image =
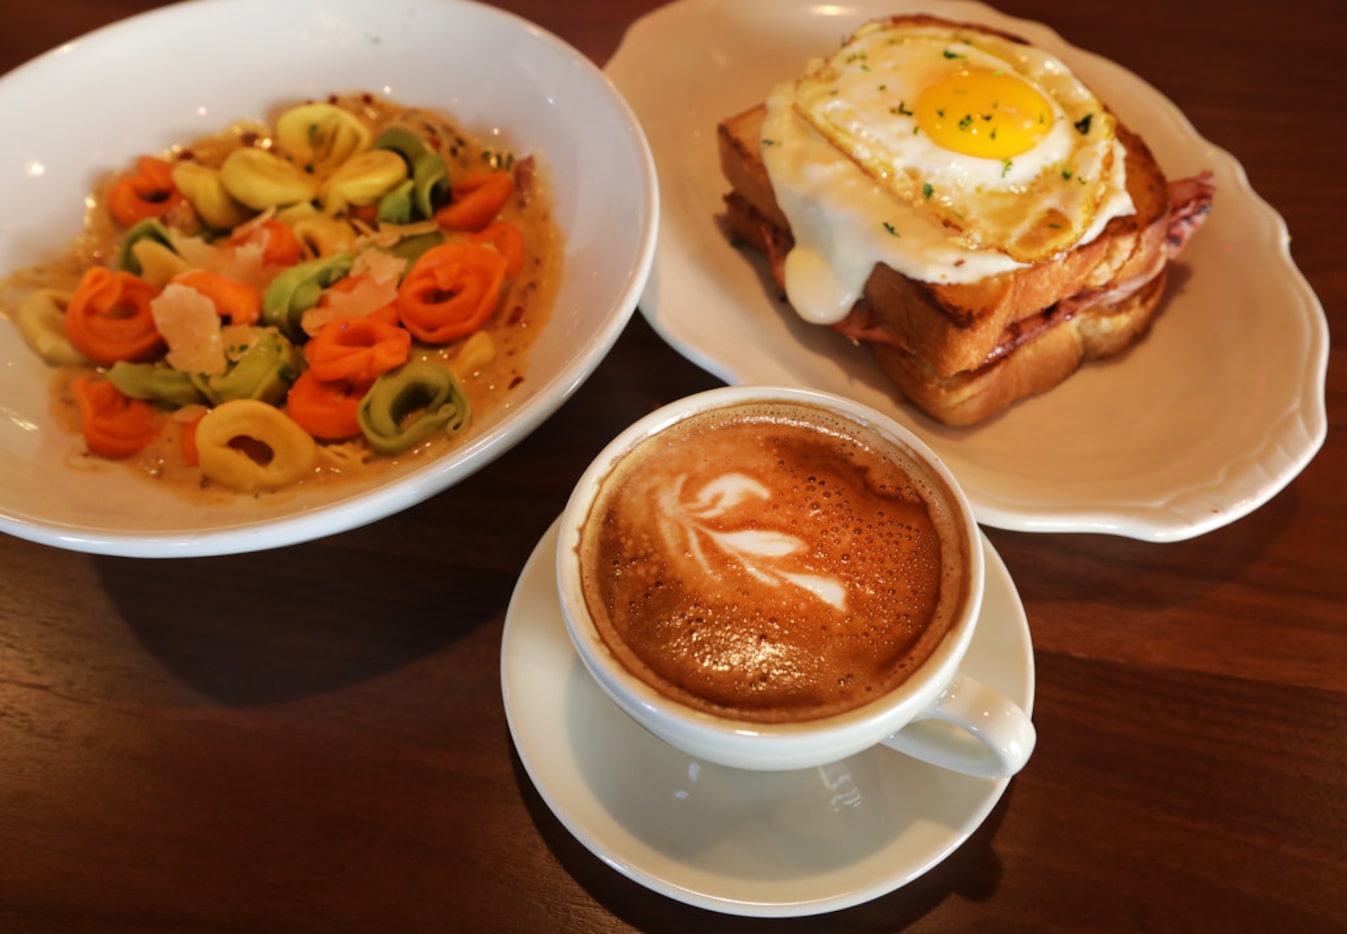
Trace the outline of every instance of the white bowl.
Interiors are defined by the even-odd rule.
[[[0,531],[73,550],[135,556],[187,556],[252,551],[299,542],[361,525],[420,502],[472,474],[517,443],[555,411],[606,355],[629,319],[650,270],[659,215],[655,168],[639,124],[603,74],[579,52],[532,24],[495,8],[450,0],[197,0],[125,20],[54,49],[0,78],[0,108],[11,131],[0,138],[0,275],[50,257],[81,229],[84,195],[102,173],[127,165],[136,155],[189,141],[244,117],[265,118],[279,104],[334,92],[369,91],[401,103],[445,110],[473,134],[521,154],[534,154],[551,170],[556,222],[565,238],[565,269],[555,307],[508,408],[486,413],[464,444],[436,458],[416,459],[376,482],[342,484],[257,501],[243,496],[231,504],[194,505],[126,469],[80,472],[65,463],[82,442],[56,425],[49,411],[50,369],[31,352],[8,321],[0,318]]]

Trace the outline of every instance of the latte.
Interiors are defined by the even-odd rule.
[[[623,666],[660,693],[703,713],[761,723],[807,721],[838,714],[877,700],[904,682],[937,647],[968,601],[967,548],[950,492],[938,476],[901,446],[862,424],[805,402],[773,400],[703,411],[647,438],[620,457],[603,482],[580,531],[578,552],[583,598],[603,642]]]

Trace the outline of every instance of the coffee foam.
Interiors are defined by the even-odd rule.
[[[770,401],[693,415],[623,454],[601,487],[579,538],[582,587],[590,614],[606,645],[625,667],[657,690],[699,711],[755,722],[806,721],[836,714],[878,699],[902,683],[934,651],[967,599],[966,549],[944,482],[899,445],[839,415],[806,403]]]

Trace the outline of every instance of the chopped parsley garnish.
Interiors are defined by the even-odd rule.
[[[973,116],[970,114],[965,114],[959,121],[957,125],[960,130],[967,130],[973,125]]]
[[[1087,135],[1090,131],[1093,114],[1087,114],[1082,118],[1073,124],[1076,130],[1083,135]]]
[[[923,185],[922,190],[923,197],[928,200],[932,197],[934,189],[931,183],[928,182]]]
[[[1070,180],[1073,175],[1073,169],[1069,168],[1064,168],[1061,173],[1064,180]]]
[[[905,106],[905,101],[900,101],[898,105],[890,110],[892,114],[904,116],[912,116],[914,113]]]
[[[883,224],[884,229],[891,235],[898,238],[900,235],[892,223],[885,221]]]
[[[1013,163],[1012,159],[1004,159],[1001,175],[1002,179],[1008,174],[1012,167]]]

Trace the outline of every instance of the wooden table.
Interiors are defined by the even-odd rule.
[[[173,561],[93,557],[0,537],[0,931],[751,930],[758,922],[698,910],[647,891],[591,855],[553,816],[525,774],[507,731],[498,678],[503,620],[518,573],[589,458],[637,412],[717,383],[662,343],[638,315],[597,373],[550,421],[489,469],[428,502],[365,528],[272,553]],[[1014,577],[1031,621],[1037,669],[1037,753],[980,830],[942,865],[895,893],[838,914],[780,924],[802,930],[1295,930],[1347,929],[1347,392],[1347,363],[1339,341],[1329,359],[1329,440],[1300,478],[1249,517],[1197,539],[1166,546],[1104,536],[988,532]],[[1275,4],[1137,0],[1122,7],[1048,0],[1006,0],[1005,11],[1050,24],[1072,42],[1122,63],[1176,101],[1206,137],[1235,154],[1293,232],[1293,252],[1339,334],[1346,326],[1347,120],[1342,116],[1347,5],[1295,0]],[[0,71],[103,23],[155,6],[151,0],[50,0],[10,6],[0,38]],[[601,64],[652,0],[515,1],[504,4],[568,40]]]

